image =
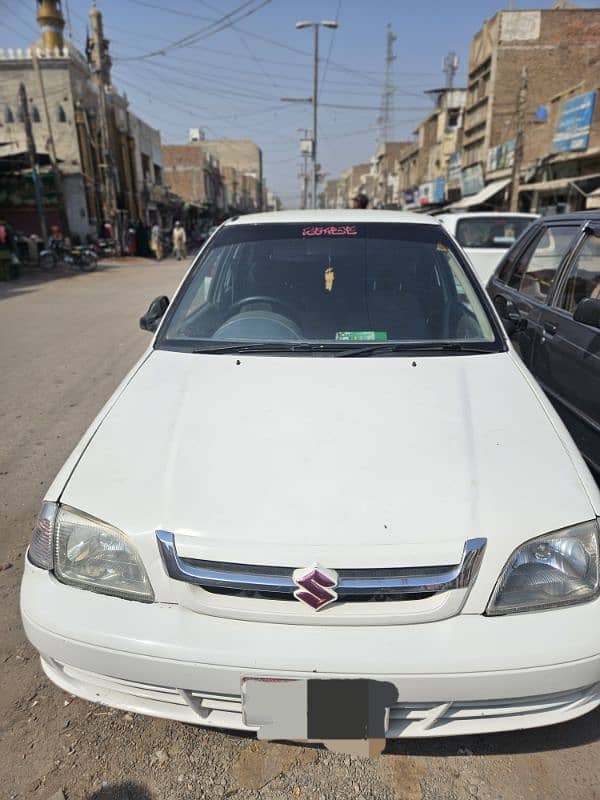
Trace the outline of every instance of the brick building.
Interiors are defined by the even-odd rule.
[[[462,195],[475,194],[482,191],[486,182],[492,182],[498,188],[499,204],[506,203],[505,193],[510,179],[517,126],[517,104],[525,67],[527,80],[524,108],[525,125],[523,165],[528,164],[528,170],[551,153],[552,130],[550,114],[546,123],[535,122],[539,115],[538,109],[563,93],[573,91],[575,83],[598,80],[598,67],[600,63],[600,9],[582,9],[558,2],[554,9],[529,11],[502,11],[486,22],[474,38],[470,50],[467,99],[465,113],[462,158]]]
[[[225,202],[222,178],[218,161],[199,144],[188,144],[186,145],[164,145],[162,149],[164,161],[164,180],[169,189],[182,198],[186,203],[196,207],[201,216],[212,219],[220,215],[225,210]]]

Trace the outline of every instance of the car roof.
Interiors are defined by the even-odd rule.
[[[589,210],[587,211],[583,211],[566,214],[550,215],[541,217],[540,222],[544,224],[548,223],[567,222],[584,222],[588,220],[596,221],[600,221],[600,211],[593,211]]]
[[[316,210],[297,210],[257,213],[232,218],[226,221],[226,225],[262,224],[283,223],[319,224],[356,223],[375,223],[418,224],[441,225],[436,219],[427,215],[409,212],[363,209],[318,209]]]
[[[436,219],[459,219],[479,217],[509,217],[535,219],[540,215],[534,213],[514,212],[493,211],[491,212],[476,212],[471,212],[457,213],[449,212],[442,214],[436,215]]]

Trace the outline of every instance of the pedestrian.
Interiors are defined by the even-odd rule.
[[[368,196],[363,193],[358,193],[352,200],[352,209],[367,209],[369,201]]]
[[[141,220],[138,220],[136,227],[136,243],[137,255],[146,258],[150,256],[150,253],[148,241],[148,233],[146,227]]]
[[[126,239],[127,243],[127,254],[134,257],[137,253],[136,231],[132,223],[128,226]]]
[[[178,261],[183,259],[186,255],[185,251],[187,238],[185,230],[179,221],[176,220],[172,235],[173,251]]]
[[[157,222],[155,222],[152,227],[151,232],[151,238],[150,247],[154,254],[157,261],[162,260],[163,252],[161,234],[160,228]]]

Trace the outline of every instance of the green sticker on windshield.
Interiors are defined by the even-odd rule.
[[[387,341],[388,337],[387,332],[377,331],[348,331],[344,332],[336,332],[336,341]]]

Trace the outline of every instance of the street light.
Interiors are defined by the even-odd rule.
[[[313,133],[312,156],[313,167],[312,186],[313,190],[312,195],[312,202],[313,208],[317,208],[317,184],[318,180],[317,153],[317,123],[318,101],[318,79],[319,57],[319,27],[325,27],[331,29],[337,29],[338,25],[336,21],[332,20],[324,20],[317,22],[302,20],[295,23],[296,29],[302,29],[312,27],[314,30],[314,65],[313,88],[312,104],[313,108]]]

